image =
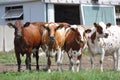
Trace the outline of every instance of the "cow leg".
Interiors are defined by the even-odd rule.
[[[103,62],[105,54],[105,52],[106,51],[102,50],[100,61],[100,68],[103,73]]]
[[[117,54],[117,68],[116,66],[118,72],[119,70],[120,72],[120,58],[119,60],[120,56],[120,49],[118,49]]]
[[[72,70],[72,65],[71,58],[69,58],[69,70]]]
[[[74,73],[74,60],[72,55],[70,54],[72,54],[72,50],[71,49],[68,51],[69,63],[69,70],[72,70]]]
[[[26,61],[25,59],[26,69],[28,69],[28,63],[27,54],[26,56]]]
[[[38,49],[36,52],[36,70],[39,70],[39,60]]]
[[[91,65],[91,69],[94,69],[94,55],[92,53],[90,56]]]
[[[30,69],[31,71],[31,55],[29,55],[28,60],[29,71]]]
[[[21,64],[20,53],[16,53],[15,55],[16,55],[18,67],[18,71],[20,72],[21,68]]]
[[[31,53],[29,54],[30,53],[26,53],[26,61],[25,59],[26,65],[26,69],[32,70],[31,69]]]
[[[70,60],[70,71],[71,69],[74,73],[75,71],[75,70],[74,67],[75,69],[74,63],[74,59],[72,57]]]
[[[50,73],[51,71],[50,67],[51,65],[51,61],[50,56],[48,56],[47,61],[48,72]]]
[[[77,72],[79,72],[80,68],[80,60],[78,58],[76,62],[77,68]]]
[[[117,56],[116,57],[116,52],[114,52],[113,57],[113,63],[114,65],[113,70],[116,70],[117,68],[117,64],[116,60]]]
[[[81,59],[82,55],[81,55],[77,57],[76,66],[77,64],[77,71],[78,73],[81,67]]]
[[[62,50],[60,48],[57,54],[57,61],[58,71],[62,71],[62,65],[63,55],[64,51],[60,51]]]

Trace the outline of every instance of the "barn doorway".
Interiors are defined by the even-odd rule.
[[[54,5],[55,13],[55,22],[66,22],[70,24],[78,24],[79,26],[80,22],[80,12],[79,5],[64,5],[56,4]]]

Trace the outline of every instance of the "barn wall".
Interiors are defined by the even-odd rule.
[[[39,1],[37,2],[32,2],[23,4],[24,16],[24,22],[33,21],[31,22],[38,21],[45,21],[45,15],[46,17],[45,8],[46,7],[44,3],[42,3]]]
[[[1,25],[5,24],[5,20],[1,18],[3,17],[1,16],[3,16],[5,12],[4,5],[0,5],[0,25]]]
[[[0,25],[0,51],[3,51],[3,26]]]
[[[5,13],[5,7],[8,6],[15,6],[22,5],[23,7],[23,12],[24,16],[23,20],[24,22],[33,21],[46,21],[46,4],[39,1],[36,1],[32,2],[18,3],[8,4],[0,5],[0,25],[6,25],[8,21],[9,22],[13,22],[16,20],[7,21],[4,19],[2,19],[2,17]]]
[[[5,38],[5,51],[9,51],[13,49],[14,47],[14,29],[7,26],[2,27],[4,28],[5,32],[4,36]]]
[[[0,25],[0,51],[7,51],[7,52],[14,49],[14,29],[4,25]]]

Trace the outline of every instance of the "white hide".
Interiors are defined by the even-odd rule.
[[[91,59],[92,63],[93,63],[93,58],[92,54],[95,55],[99,53],[101,55],[100,60],[101,61],[103,62],[101,63],[103,63],[104,56],[107,55],[112,55],[113,56],[114,64],[114,69],[120,70],[120,67],[118,63],[120,63],[118,59],[120,58],[118,58],[119,56],[120,42],[120,27],[116,26],[112,26],[114,25],[110,26],[109,29],[108,27],[106,31],[110,34],[109,35],[107,38],[97,38],[98,35],[96,33],[96,38],[94,42],[95,43],[92,43],[90,38],[92,33],[93,33],[97,30],[94,28],[92,28],[92,32],[91,33],[87,33],[88,41],[88,46],[91,52]],[[101,71],[103,71],[103,64],[102,64],[101,65]],[[92,64],[92,66],[90,67],[94,68],[94,65]],[[117,58],[116,59],[116,55],[115,53],[117,53]],[[115,62],[115,58],[116,60],[117,59],[117,62]],[[104,32],[105,32],[105,28],[104,27]],[[101,26],[103,27],[105,26]]]

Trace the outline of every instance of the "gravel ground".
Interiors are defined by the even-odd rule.
[[[0,64],[0,72],[9,71],[17,71],[17,64]],[[112,70],[113,68],[113,61],[112,56],[107,56],[106,58],[105,56],[104,63],[104,70]],[[82,69],[90,69],[90,60],[89,56],[85,55],[83,55],[82,60]],[[64,58],[63,61],[63,70],[66,71],[69,69],[69,63],[68,59]],[[96,56],[95,59],[95,69],[99,69],[100,67],[99,60],[99,56]],[[57,68],[57,66],[54,60],[54,57],[52,60],[52,64],[51,68],[52,70],[56,70]],[[45,68],[46,63],[39,63],[40,65],[40,69],[41,71],[44,67]],[[22,71],[26,70],[25,69],[25,65],[23,64],[21,68],[22,68]],[[35,68],[35,64],[32,64],[32,70],[36,69]]]

